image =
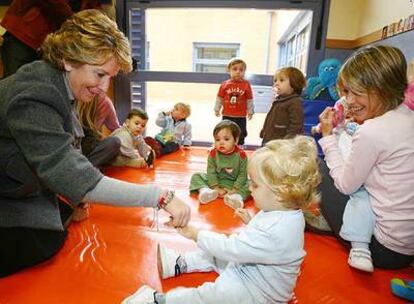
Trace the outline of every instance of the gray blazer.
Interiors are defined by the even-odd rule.
[[[74,204],[79,203],[88,191],[94,188],[103,176],[83,155],[73,149],[72,144],[74,139],[71,112],[71,104],[64,81],[63,72],[56,69],[44,61],[36,61],[21,68],[13,75],[0,82],[0,227],[26,227],[56,230],[63,230],[57,203],[57,195],[62,195]]]

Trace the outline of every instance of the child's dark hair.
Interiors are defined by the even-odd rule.
[[[128,114],[127,119],[131,119],[132,117],[137,116],[144,120],[148,120],[149,119],[148,115],[145,111],[140,108],[134,108],[130,110]]]
[[[242,64],[244,70],[246,70],[247,66],[244,60],[243,60],[239,58],[234,58],[230,59],[230,60],[227,65],[227,70],[229,71],[231,67],[237,64]]]
[[[285,68],[278,69],[275,73],[273,80],[274,82],[276,81],[276,77],[280,75],[281,74],[288,78],[291,87],[296,94],[301,95],[304,87],[306,86],[306,81],[305,77],[302,72],[298,69],[294,67],[283,67]]]
[[[229,129],[231,132],[233,137],[236,139],[240,137],[241,131],[240,127],[234,122],[229,120],[222,120],[222,121],[218,123],[215,127],[213,131],[213,136],[216,136],[218,132],[219,132],[224,129]]]

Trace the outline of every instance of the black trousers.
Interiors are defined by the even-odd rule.
[[[1,49],[1,53],[4,69],[4,77],[10,76],[16,72],[23,65],[34,61],[40,59],[38,52],[19,40],[14,36],[7,32],[3,35],[4,41]]]
[[[350,247],[350,243],[342,239],[339,234],[343,221],[343,216],[346,204],[349,200],[349,196],[343,194],[335,187],[334,182],[329,173],[329,169],[324,161],[321,160],[320,164],[320,168],[322,176],[322,181],[319,187],[319,191],[321,194],[321,211],[323,215],[332,229],[335,235],[340,241],[344,245],[348,248]],[[370,246],[374,266],[387,269],[395,269],[407,267],[414,260],[414,256],[405,255],[394,251],[384,246],[372,235]]]
[[[247,136],[247,134],[246,117],[237,117],[223,116],[222,119],[225,120],[230,120],[234,122],[240,127],[241,131],[240,137],[238,143],[240,145],[244,145],[245,139]]]
[[[101,167],[109,165],[110,161],[116,157],[120,152],[121,142],[119,138],[110,136],[100,141],[94,139],[92,135],[88,136],[85,132],[85,137],[82,141],[82,151],[84,154],[95,167]]]
[[[66,229],[63,231],[56,231],[40,229],[34,229],[22,227],[0,227],[0,278],[10,275],[28,267],[36,265],[51,258],[60,250],[64,243],[68,233]],[[59,202],[62,224],[70,217],[73,211],[66,203]]]

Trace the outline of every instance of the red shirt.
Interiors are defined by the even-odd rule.
[[[253,99],[253,95],[252,90],[250,84],[247,80],[241,80],[237,81],[230,79],[222,83],[219,90],[218,95],[223,101],[223,109],[222,114],[223,116],[240,117],[246,117],[247,113],[247,101]]]

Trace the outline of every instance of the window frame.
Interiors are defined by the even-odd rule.
[[[193,42],[193,66],[192,71],[199,73],[207,73],[205,72],[197,72],[197,64],[208,65],[222,65],[224,68],[224,73],[226,72],[226,68],[229,58],[225,59],[208,59],[198,58],[198,49],[203,48],[225,48],[229,49],[236,50],[236,55],[233,57],[240,57],[240,43],[223,43],[197,42]]]
[[[309,40],[310,41],[309,48],[307,70],[307,74],[311,75],[316,73],[319,62],[325,58],[325,46],[330,0],[303,0],[299,1],[283,0],[242,0],[238,1],[226,0],[205,0],[195,1],[187,0],[183,1],[165,0],[153,0],[149,1],[131,0],[117,1],[117,21],[128,37],[130,37],[130,11],[133,9],[141,9],[144,13],[146,9],[155,8],[240,8],[263,9],[275,10],[276,9],[293,9],[308,10],[312,11],[312,29]],[[125,118],[131,107],[131,81],[142,83],[143,92],[142,93],[143,99],[141,106],[145,109],[145,83],[150,81],[173,82],[206,83],[219,83],[227,79],[228,75],[221,73],[176,72],[154,71],[145,71],[145,60],[140,60],[140,65],[138,70],[127,75],[120,75],[115,78],[115,97],[118,115],[121,121]],[[249,80],[252,86],[265,86],[272,82],[272,75],[253,74],[249,76]],[[142,37],[145,38],[145,31]]]

